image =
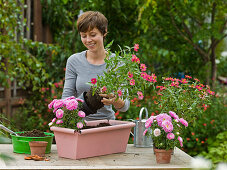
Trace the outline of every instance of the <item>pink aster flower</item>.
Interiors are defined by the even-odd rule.
[[[161,135],[161,133],[160,129],[157,128],[153,130],[155,131],[153,132],[155,137],[157,137]]]
[[[57,120],[56,124],[62,124],[64,122],[61,120]]]
[[[133,79],[130,80],[130,85],[135,85],[135,80]]]
[[[92,78],[91,81],[92,84],[96,84],[97,82],[96,78]]]
[[[64,106],[64,100],[60,99],[58,100],[56,100],[53,105],[54,109],[57,109],[63,106]]]
[[[182,124],[186,127],[188,127],[188,122],[182,118],[179,119],[179,120],[181,124]]]
[[[170,140],[175,138],[175,135],[172,133],[168,133],[167,136],[168,139]]]
[[[145,129],[144,133],[143,131],[143,136],[145,136],[148,130],[149,129]]]
[[[166,133],[171,132],[172,132],[173,128],[173,125],[170,121],[166,120],[162,122],[162,126],[164,130]]]
[[[56,120],[56,118],[53,118],[51,122],[54,123]]]
[[[152,116],[146,120],[145,124],[145,128],[147,128],[151,127],[152,122],[153,124],[154,116]]]
[[[76,101],[78,101],[82,103],[85,101],[82,99],[76,98]]]
[[[59,120],[60,119],[63,117],[64,113],[65,112],[61,109],[58,109],[56,112],[56,116]]]
[[[162,127],[162,122],[166,120],[170,121],[171,123],[172,119],[168,114],[164,113],[161,114],[157,115],[156,119],[159,126]]]
[[[66,101],[67,100],[76,99],[75,96],[71,96],[64,99]]]
[[[83,123],[82,122],[78,122],[77,124],[77,128],[81,129],[82,127],[83,129]]]
[[[133,77],[133,73],[129,72],[128,73],[128,77],[131,78]]]
[[[83,118],[87,115],[82,111],[79,111],[78,114],[78,116]]]
[[[57,100],[58,99],[54,99],[48,106],[49,109],[53,109],[52,108],[54,104]]]
[[[140,67],[141,71],[146,71],[146,67],[147,68],[145,64],[141,64]]]
[[[122,91],[121,90],[117,90],[118,95],[119,97],[122,96]]]
[[[139,44],[135,44],[134,47],[134,51],[136,51],[137,52],[139,48]]]
[[[183,147],[183,139],[179,136],[178,135],[178,139],[180,143],[180,146]]]
[[[140,91],[137,92],[138,98],[140,100],[142,100],[144,97],[142,92]]]
[[[174,112],[173,111],[169,111],[170,116],[177,120],[179,119],[178,115]]]
[[[73,99],[69,101],[66,103],[66,108],[69,110],[73,110],[77,109],[78,105],[78,103],[76,99]]]
[[[104,86],[101,88],[101,92],[103,93],[106,92],[107,88],[108,87]]]

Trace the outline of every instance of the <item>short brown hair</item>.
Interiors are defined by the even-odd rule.
[[[102,34],[103,35],[107,33],[108,21],[105,16],[101,13],[97,11],[86,11],[88,12],[84,12],[81,16],[80,15],[77,21],[77,28],[79,33],[82,32],[86,32],[91,30],[95,28],[96,27]]]

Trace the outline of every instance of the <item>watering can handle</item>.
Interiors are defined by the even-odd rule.
[[[140,111],[139,118],[140,121],[142,119],[142,115],[144,109],[146,114],[146,119],[148,119],[148,111],[146,107],[142,107]]]

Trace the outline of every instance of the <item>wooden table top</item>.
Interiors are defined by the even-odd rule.
[[[5,161],[0,159],[0,169],[109,169],[107,170],[114,169],[119,169],[117,170],[126,169],[141,169],[145,170],[152,169],[183,169],[181,168],[189,169],[191,161],[193,158],[178,148],[175,148],[174,153],[171,158],[170,164],[157,164],[156,161],[155,156],[153,152],[153,148],[137,148],[132,144],[127,144],[127,149],[125,153],[120,153],[107,155],[77,160],[73,160],[64,158],[59,158],[57,154],[57,150],[56,145],[52,145],[51,152],[50,154],[46,154],[46,158],[51,159],[48,161],[44,161],[24,160],[25,154],[21,154],[13,153],[13,148],[12,144],[0,144],[0,154],[6,154],[15,159],[11,161]]]

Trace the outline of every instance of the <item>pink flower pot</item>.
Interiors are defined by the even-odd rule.
[[[52,127],[50,128],[54,133],[58,152],[58,156],[61,157],[73,159],[78,159],[97,156],[115,153],[125,152],[127,145],[131,128],[135,126],[135,123],[131,122],[114,120],[110,120],[109,119],[109,123],[113,126],[99,127],[100,128],[85,129],[78,132],[72,129],[56,127]],[[87,122],[87,126],[95,126],[101,123],[107,123],[108,120],[99,120],[95,121],[91,121]]]

